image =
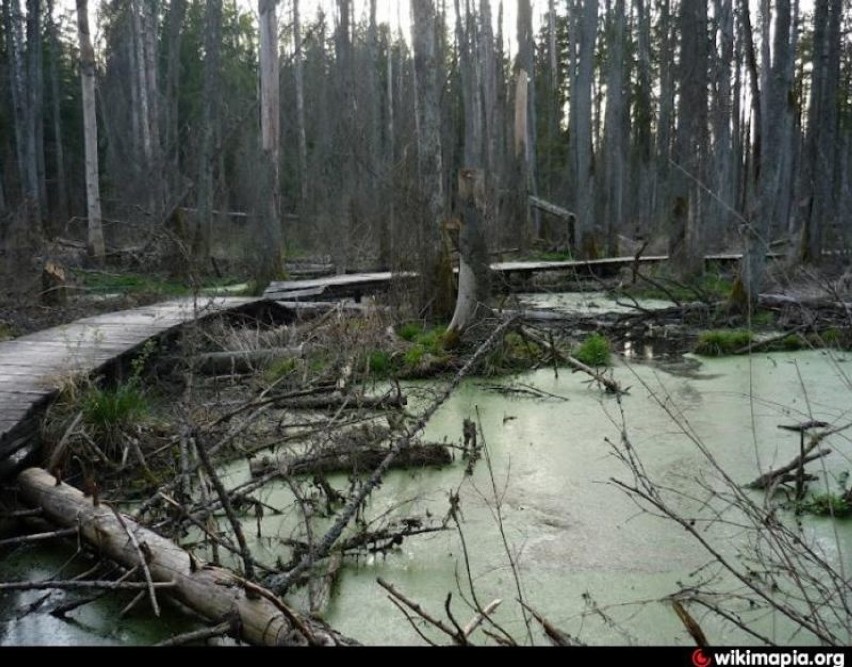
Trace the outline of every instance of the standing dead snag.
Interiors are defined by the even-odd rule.
[[[486,209],[485,194],[485,181],[483,171],[475,169],[461,169],[458,176],[459,202],[461,217],[459,233],[459,270],[458,293],[454,315],[448,329],[449,333],[459,334],[488,312],[487,302],[490,292],[490,266],[487,248],[483,232],[483,217]]]
[[[208,565],[192,568],[190,555],[171,541],[141,526],[127,516],[122,519],[128,531],[133,531],[139,544],[147,543],[150,553],[147,562],[151,577],[155,583],[170,582],[169,592],[184,604],[209,619],[218,621],[235,613],[238,618],[240,639],[255,645],[302,645],[312,643],[324,645],[352,644],[353,642],[320,623],[300,616],[272,594],[224,569]],[[128,538],[127,532],[110,508],[103,506],[96,507],[77,489],[65,484],[56,485],[54,477],[42,469],[30,468],[19,474],[18,479],[22,499],[29,504],[43,508],[45,517],[61,525],[77,527],[85,540],[99,549],[100,553],[129,568],[141,566],[139,552]],[[258,594],[256,599],[248,599],[246,587]]]

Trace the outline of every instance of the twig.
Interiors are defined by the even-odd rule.
[[[703,648],[710,645],[702,629],[695,619],[688,612],[680,601],[676,599],[671,600],[673,609],[689,634],[698,646]]]
[[[52,471],[55,470],[61,461],[71,435],[79,424],[83,416],[82,411],[79,411],[64,432],[59,442],[51,453],[48,463],[47,469]]]
[[[254,579],[253,560],[242,530],[241,524],[234,511],[227,492],[213,467],[204,443],[201,440],[200,434],[197,435],[195,448],[202,465],[211,481],[222,504],[223,508],[235,534],[240,548],[244,566],[245,579]]]
[[[148,585],[148,590],[151,603],[152,609],[156,617],[160,617],[160,611],[155,592],[154,586],[154,582],[148,567],[148,556],[152,557],[148,548],[143,550],[134,533],[129,528],[118,510],[114,507],[110,507],[117,520],[127,535],[136,553],[143,571],[144,577]]]
[[[206,640],[210,638],[227,634],[237,634],[235,627],[238,621],[235,617],[212,627],[185,633],[178,635],[154,645],[163,647],[182,646],[193,642]]]
[[[530,612],[533,617],[542,627],[545,633],[554,645],[559,646],[573,646],[581,643],[572,638],[572,637],[555,626],[539,612],[522,600],[519,600],[519,603]]]
[[[66,537],[78,534],[78,528],[69,528],[48,532],[28,535],[2,540],[0,540],[0,548],[22,544],[34,543],[51,539]]]
[[[439,619],[433,617],[427,612],[416,602],[408,598],[391,584],[379,577],[376,582],[388,592],[391,596],[410,609],[424,620],[451,638],[457,643],[458,639],[456,631],[446,625]]]
[[[463,631],[464,637],[469,637],[490,614],[492,614],[502,602],[502,600],[498,598],[488,604],[482,611],[477,613],[471,621],[464,627]]]
[[[124,618],[146,595],[147,591],[143,590],[138,592],[133,598],[119,613],[119,618]]]
[[[145,582],[109,581],[92,581],[48,581],[26,582],[0,582],[0,590],[8,590],[12,591],[23,590],[46,590],[55,589],[72,590],[98,588],[110,590],[132,590],[147,589],[149,585]],[[153,588],[171,588],[175,587],[175,582],[153,582]]]

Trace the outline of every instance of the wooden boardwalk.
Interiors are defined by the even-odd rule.
[[[305,280],[280,281],[271,283],[264,294],[264,298],[279,301],[291,302],[352,297],[385,289],[394,282],[416,277],[415,273],[376,272],[368,273],[336,275]],[[513,276],[528,277],[538,273],[557,272],[574,272],[584,276],[592,275],[605,276],[614,274],[621,269],[633,266],[637,261],[639,265],[663,263],[669,259],[667,255],[653,255],[636,258],[632,256],[615,257],[590,260],[540,261],[512,261],[492,263],[491,268],[493,274],[507,281]],[[731,264],[742,260],[742,254],[711,254],[705,257],[705,263]],[[770,253],[766,256],[771,259],[783,256],[775,253]]]
[[[36,446],[40,419],[46,407],[55,396],[64,378],[73,373],[91,374],[137,348],[151,338],[165,335],[197,316],[204,318],[217,313],[240,310],[257,303],[259,299],[234,297],[199,298],[197,312],[191,299],[182,299],[134,309],[90,317],[8,341],[0,342],[0,481],[20,466]]]

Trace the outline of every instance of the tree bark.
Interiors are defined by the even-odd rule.
[[[53,476],[41,469],[31,468],[18,475],[21,496],[25,502],[42,508],[49,519],[61,525],[79,527],[82,536],[103,554],[129,568],[140,567],[139,553],[128,538],[127,530],[132,531],[138,544],[146,544],[145,551],[151,554],[147,564],[153,579],[158,582],[173,582],[169,592],[184,604],[209,619],[217,620],[236,613],[240,637],[248,643],[258,645],[300,645],[309,644],[332,645],[352,643],[326,626],[301,616],[288,608],[269,592],[223,569],[207,565],[198,568],[189,554],[172,542],[141,526],[128,517],[118,518],[111,509],[102,504],[96,506],[78,490],[63,483],[57,484]]]
[[[438,79],[437,26],[433,0],[411,0],[411,10],[413,19],[414,65],[417,81],[417,98],[419,106],[419,128],[418,132],[421,199],[426,205],[419,232],[421,256],[421,312],[430,313],[435,320],[447,317],[452,307],[452,275],[447,258],[441,259],[441,223],[445,214],[445,200],[443,178],[444,173],[441,140],[441,104],[442,82]]]
[[[307,147],[305,117],[304,88],[303,62],[300,5],[299,0],[293,0],[293,28],[294,50],[294,73],[296,102],[298,147],[300,173],[299,178],[300,183],[301,203],[300,210],[304,212],[308,203],[308,182]]]
[[[598,0],[578,0],[575,33],[579,41],[574,62],[572,81],[571,132],[575,211],[577,215],[578,256],[588,259],[594,259],[598,253],[594,236],[594,185],[592,155],[592,86],[598,13]]]
[[[105,256],[105,246],[102,225],[99,180],[97,125],[95,105],[95,59],[89,31],[88,10],[88,0],[76,0],[78,33],[80,44],[80,63],[84,125],[85,166],[88,219],[88,239],[87,246],[89,254],[98,262],[102,262]]]
[[[60,88],[58,70],[58,61],[60,54],[57,25],[54,15],[54,0],[47,0],[47,10],[50,51],[49,56],[49,69],[51,89],[51,104],[54,140],[54,153],[56,188],[56,224],[54,224],[54,231],[58,231],[63,224],[69,219],[69,204],[65,164],[61,111]]]
[[[165,195],[168,202],[180,191],[180,155],[179,136],[180,128],[179,105],[180,77],[181,69],[180,56],[183,26],[187,4],[187,0],[171,0],[165,28],[166,54],[164,105],[164,144],[163,148],[166,176]]]
[[[197,205],[195,235],[193,242],[193,255],[202,267],[211,255],[211,247],[213,231],[214,189],[214,142],[219,121],[220,93],[220,51],[222,20],[222,0],[210,0],[206,3],[204,19],[204,40],[205,52],[202,96],[203,100],[197,186]]]
[[[261,227],[257,246],[256,281],[260,284],[266,284],[280,275],[283,269],[283,248],[280,215],[279,152],[280,147],[278,29],[276,10],[277,0],[258,0],[260,23],[260,107],[261,129],[261,168],[265,190],[262,195],[268,198],[260,216]]]

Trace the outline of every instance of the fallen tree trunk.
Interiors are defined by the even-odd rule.
[[[195,358],[195,369],[203,374],[245,373],[250,372],[283,358],[297,358],[302,356],[308,351],[304,345],[290,347],[253,350],[231,351],[216,352],[199,355]]]
[[[292,409],[314,410],[331,408],[338,409],[346,408],[351,409],[379,409],[404,407],[407,403],[406,397],[400,393],[387,394],[379,397],[367,396],[359,393],[345,394],[335,391],[331,393],[294,397],[282,397],[278,398],[270,397],[270,402],[278,406],[285,406]]]
[[[250,469],[252,477],[259,477],[278,470],[281,475],[295,475],[358,471],[373,471],[389,453],[389,448],[376,445],[362,447],[340,446],[327,447],[318,452],[300,456],[281,454],[274,456],[265,456],[250,461]],[[404,468],[445,465],[452,462],[451,452],[444,444],[417,444],[413,443],[396,457],[389,468]]]
[[[124,517],[123,522],[146,552],[150,573],[155,581],[172,583],[169,593],[190,608],[209,619],[217,621],[231,614],[237,614],[240,638],[254,645],[334,645],[355,643],[316,621],[300,616],[268,591],[240,578],[228,570],[211,566],[197,567],[188,553],[172,542],[141,526],[128,517]],[[140,567],[139,555],[122,524],[111,509],[103,504],[96,506],[76,488],[60,482],[40,468],[29,468],[18,475],[21,498],[30,505],[43,508],[46,517],[63,526],[78,526],[81,535],[104,555],[129,568]]]

